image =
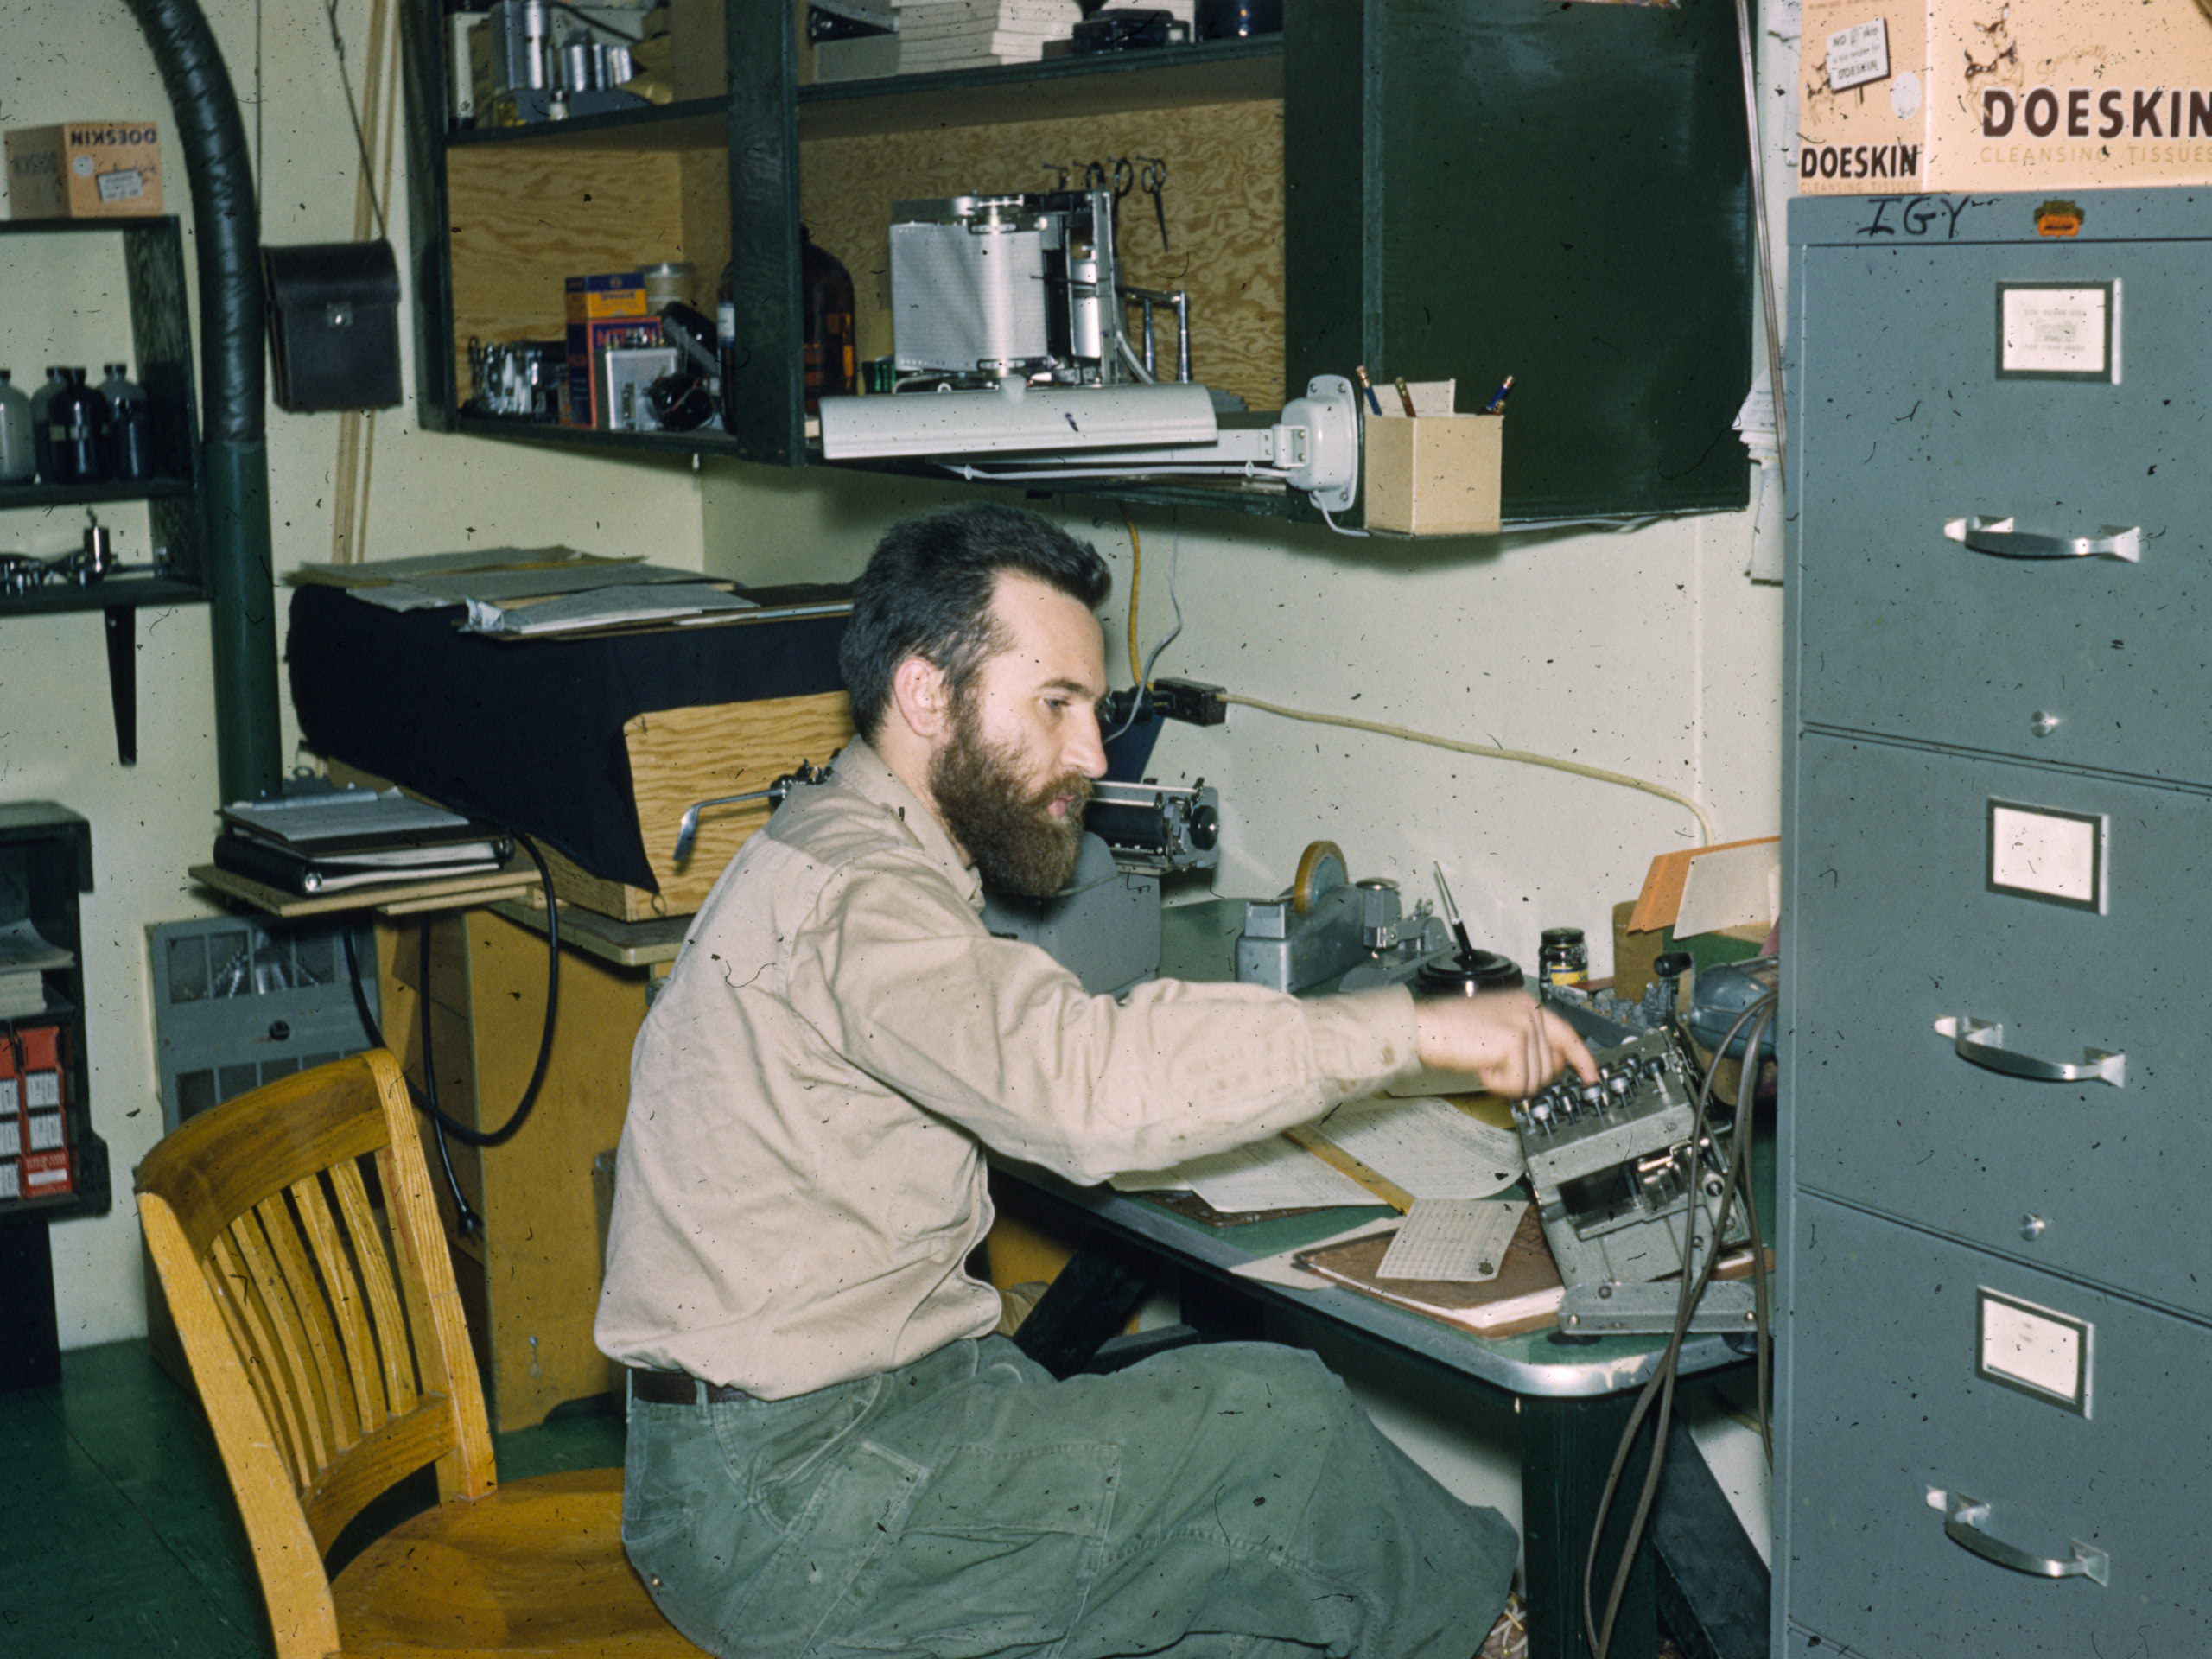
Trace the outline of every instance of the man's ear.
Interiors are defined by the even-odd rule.
[[[895,667],[892,685],[892,698],[896,715],[915,736],[931,745],[951,729],[952,698],[942,670],[918,655],[909,655]]]

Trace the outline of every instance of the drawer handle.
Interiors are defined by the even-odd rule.
[[[1943,529],[1946,537],[1979,552],[2012,557],[2044,559],[2076,557],[2100,557],[2127,562],[2140,562],[2140,527],[2102,526],[2094,536],[2065,537],[2018,531],[2014,517],[1992,518],[1974,515],[1948,521]]]
[[[1992,1562],[2024,1573],[2053,1579],[2082,1576],[2101,1586],[2109,1586],[2109,1554],[2075,1541],[2070,1542],[2071,1559],[2063,1560],[2040,1556],[1999,1539],[1986,1529],[1991,1507],[1986,1502],[1930,1486],[1925,1494],[1929,1506],[1943,1511],[1945,1535],[1966,1548]]]
[[[1952,1039],[1955,1052],[1964,1060],[1993,1071],[2031,1080],[2057,1082],[2101,1081],[2118,1088],[2125,1085],[2125,1053],[2085,1047],[2081,1063],[2052,1060],[2003,1047],[2004,1027],[2001,1022],[1984,1020],[1966,1015],[1947,1015],[1935,1020],[1934,1028],[1939,1034]]]

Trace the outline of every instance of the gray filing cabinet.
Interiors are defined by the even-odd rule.
[[[1774,1651],[1891,1659],[2205,1651],[2212,1642],[2212,1257],[2198,1214],[2212,1172],[2212,1024],[2197,994],[2212,900],[2212,189],[1798,200],[1792,207],[1793,515],[1788,616],[1782,1272]]]

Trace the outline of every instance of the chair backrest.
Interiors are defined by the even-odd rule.
[[[403,1076],[390,1053],[375,1050],[270,1083],[188,1121],[147,1154],[135,1182],[145,1237],[243,1516],[281,1654],[334,1652],[340,1643],[324,1556],[348,1522],[380,1493],[429,1463],[436,1465],[441,1500],[485,1496],[496,1484],[486,1413],[449,1257]]]

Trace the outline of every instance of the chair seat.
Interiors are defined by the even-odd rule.
[[[345,1654],[419,1659],[423,1656],[618,1656],[624,1659],[698,1659],[701,1651],[668,1624],[626,1557],[620,1541],[621,1470],[613,1468],[566,1472],[503,1484],[481,1500],[442,1503],[400,1525],[364,1551],[331,1583]]]

